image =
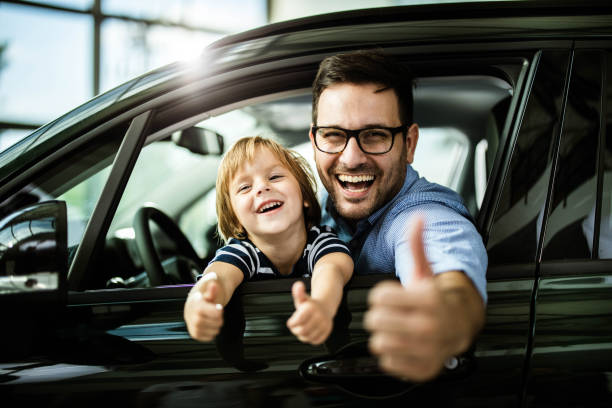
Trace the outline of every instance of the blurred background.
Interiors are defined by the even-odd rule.
[[[195,58],[210,43],[224,36],[278,21],[342,10],[426,3],[453,2],[458,0],[196,0],[48,0],[26,1],[0,1],[0,152],[37,128],[95,96],[145,72],[174,61]]]

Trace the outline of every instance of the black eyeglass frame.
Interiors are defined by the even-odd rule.
[[[374,126],[353,130],[332,126],[312,126],[312,132],[316,148],[323,153],[332,154],[339,154],[343,152],[348,144],[349,140],[353,137],[355,138],[358,145],[362,152],[373,155],[379,155],[388,153],[393,147],[396,134],[401,132],[404,135],[408,126],[406,125],[401,125],[397,127]],[[387,151],[373,153],[365,151],[361,144],[358,136],[363,130],[382,129],[391,132],[391,145]],[[322,149],[318,146],[316,133],[320,129],[333,129],[345,132],[347,136],[344,147],[339,152],[328,152]]]

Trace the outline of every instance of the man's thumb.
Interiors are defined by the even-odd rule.
[[[298,281],[293,284],[292,289],[292,294],[295,308],[297,309],[299,305],[306,301],[308,299],[308,295],[306,293],[306,289],[304,284],[302,281]]]
[[[410,243],[414,264],[413,276],[415,280],[425,279],[434,275],[426,256],[423,238],[424,222],[423,217],[416,217],[413,222],[409,233],[410,235]]]

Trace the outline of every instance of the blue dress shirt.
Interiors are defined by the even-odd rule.
[[[326,192],[323,198],[324,206],[322,224],[327,224],[336,230],[340,238],[348,243],[355,265],[355,274],[361,275],[368,274],[395,273],[405,287],[412,279],[413,262],[407,230],[412,222],[411,217],[418,215],[426,221],[423,236],[426,255],[435,274],[455,270],[464,272],[472,281],[486,303],[487,299],[486,284],[487,255],[480,235],[475,227],[471,216],[463,204],[461,197],[452,190],[437,184],[429,182],[408,165],[405,181],[400,191],[392,200],[365,219],[360,220],[354,228],[337,213]]]

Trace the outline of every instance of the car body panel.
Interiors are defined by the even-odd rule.
[[[610,397],[610,281],[608,260],[541,261],[550,203],[575,46],[605,49],[612,34],[612,13],[603,2],[593,2],[591,9],[581,3],[553,8],[546,2],[520,2],[509,4],[404,7],[333,14],[269,26],[214,42],[194,65],[175,64],[134,79],[36,131],[0,156],[0,203],[4,203],[58,163],[69,159],[92,143],[116,138],[106,161],[115,161],[76,253],[69,280],[72,291],[49,313],[28,316],[10,329],[11,347],[2,350],[0,393],[4,407],[38,403],[63,406],[91,405],[98,406],[187,405],[191,402],[213,406],[361,406],[380,403],[391,406],[418,404],[457,406],[604,406]],[[224,330],[215,343],[201,344],[189,338],[181,311],[191,285],[144,288],[101,289],[94,271],[106,277],[121,273],[99,262],[103,241],[141,148],[193,123],[267,98],[303,92],[310,84],[319,61],[328,54],[381,44],[423,77],[457,74],[485,74],[509,82],[512,89],[484,200],[475,222],[489,247],[487,322],[471,350],[450,363],[438,379],[419,385],[381,375],[368,351],[362,322],[370,286],[391,276],[355,276],[348,286],[329,341],[321,347],[301,344],[284,324],[294,309],[289,290],[293,280],[244,283],[226,309]],[[520,162],[524,139],[542,138],[526,162]],[[539,96],[548,115],[535,114],[530,98]],[[541,83],[546,79],[555,85],[548,88]]]

